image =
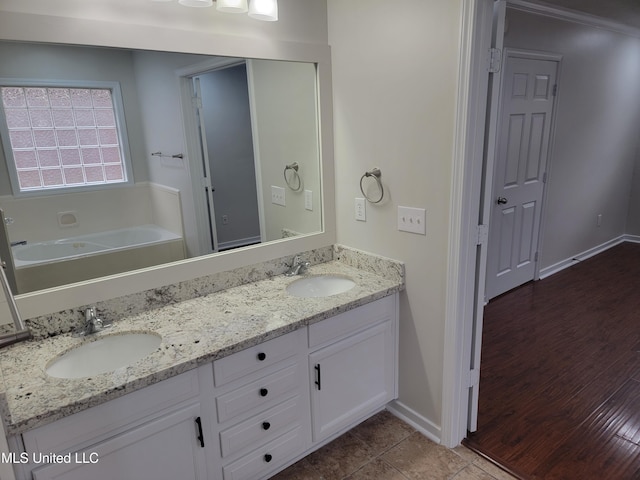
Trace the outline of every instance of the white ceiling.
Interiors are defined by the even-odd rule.
[[[535,2],[538,3],[552,5],[601,17],[640,29],[640,0],[544,0],[544,2]]]

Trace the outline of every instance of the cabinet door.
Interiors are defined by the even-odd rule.
[[[314,441],[319,441],[355,423],[393,399],[395,392],[395,371],[394,334],[393,321],[386,321],[362,332],[349,337],[315,352],[310,355],[310,374],[312,381],[312,416]]]
[[[174,412],[88,448],[81,452],[72,453],[68,463],[48,464],[32,471],[34,480],[84,480],[88,479],[95,480],[159,480],[192,479],[205,480],[207,476],[204,449],[197,437],[199,432],[196,420],[200,414],[200,406],[196,404]]]

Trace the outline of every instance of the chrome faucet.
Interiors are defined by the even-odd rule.
[[[85,322],[82,328],[78,333],[78,334],[83,336],[92,334],[100,331],[111,326],[111,323],[107,323],[102,320],[96,316],[96,312],[94,307],[90,307],[85,310]]]
[[[305,272],[310,266],[310,262],[306,261],[301,261],[300,255],[296,255],[294,258],[292,263],[289,269],[285,272],[285,276],[293,276],[301,274]]]

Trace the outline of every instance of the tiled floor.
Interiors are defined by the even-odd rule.
[[[353,429],[272,478],[274,480],[513,480],[513,477],[465,447],[461,446],[454,449],[448,449],[432,442],[408,425],[387,412],[383,411]]]

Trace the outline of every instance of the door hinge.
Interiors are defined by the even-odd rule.
[[[557,96],[558,85],[556,84],[554,84],[553,89],[552,95],[555,97],[556,96]]]
[[[502,60],[502,53],[500,49],[494,48],[489,48],[489,59],[488,57],[489,64],[488,69],[489,73],[496,73],[500,72],[501,68]]]
[[[480,377],[480,370],[476,368],[475,369],[471,369],[469,372],[468,383],[468,387],[474,387],[478,385],[479,385]]]
[[[482,225],[477,225],[476,230],[476,245],[483,245],[487,244],[488,240],[488,237],[489,229],[488,225],[480,224]]]
[[[543,184],[546,184],[547,182],[547,174],[545,171],[543,174],[542,180]]]
[[[535,252],[534,257],[534,261],[537,262],[539,257],[539,252]]]
[[[192,105],[194,109],[201,109],[202,107],[202,101],[200,97],[196,96],[195,96],[193,97],[192,98]]]

